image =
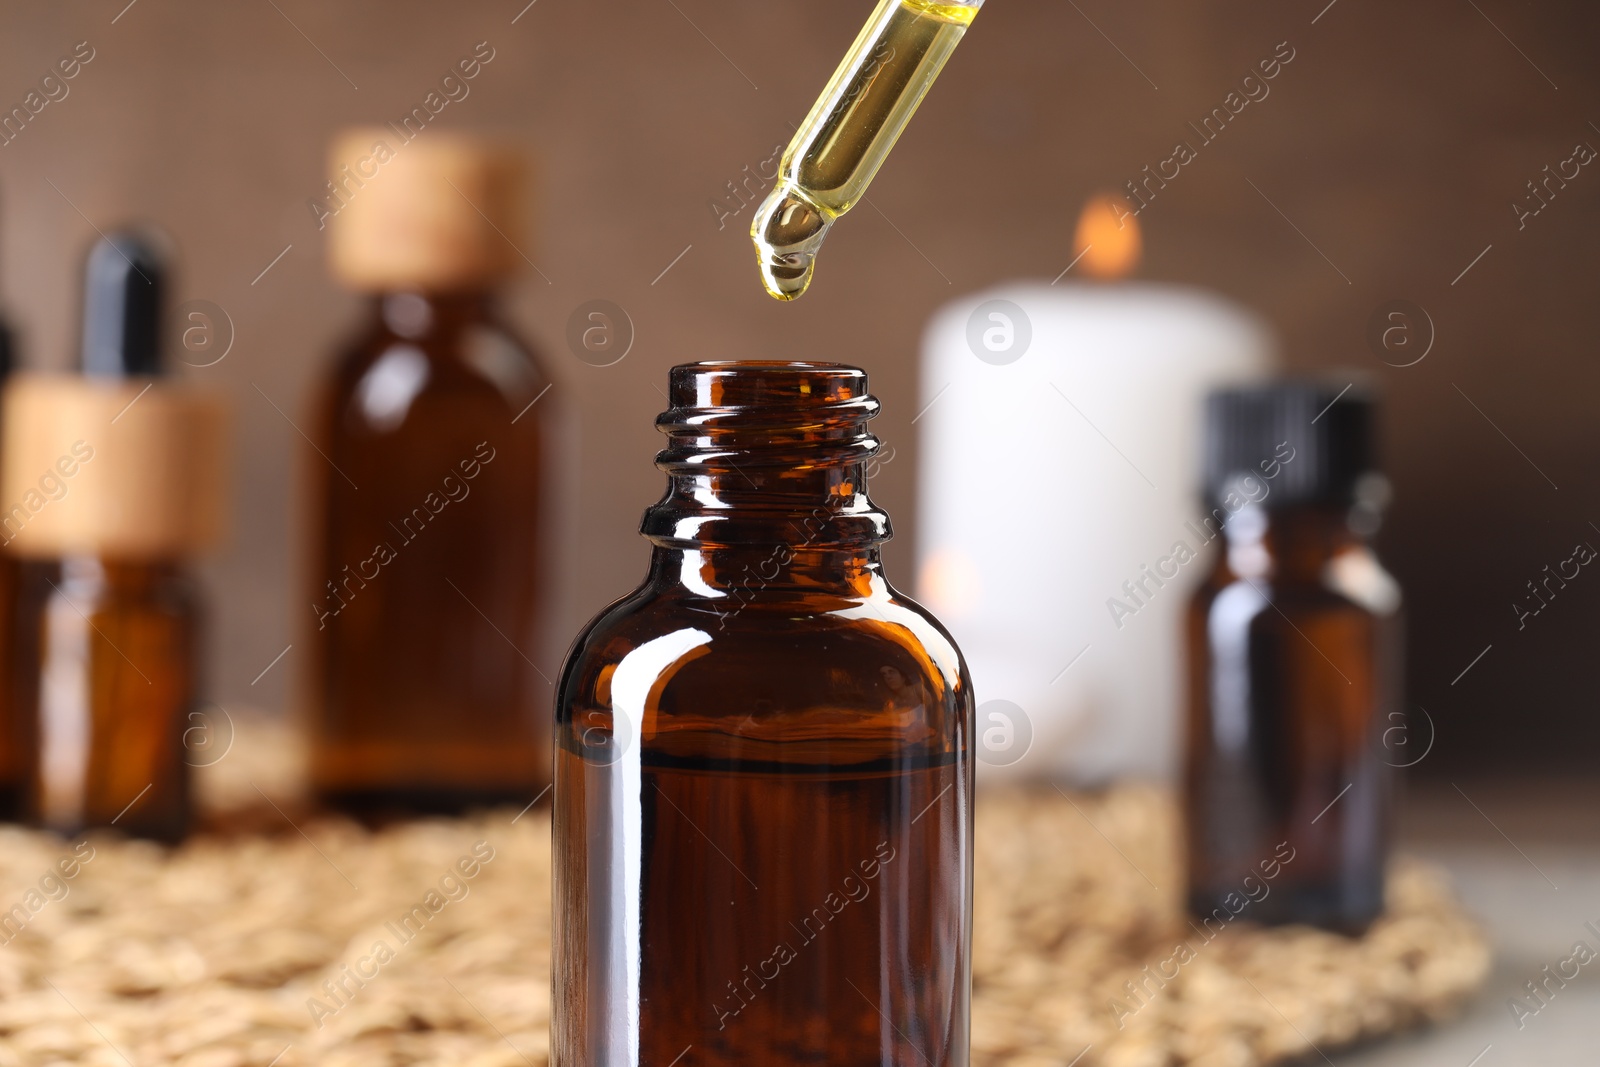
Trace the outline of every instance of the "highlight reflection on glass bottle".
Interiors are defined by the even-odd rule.
[[[579,635],[561,676],[557,712],[552,1063],[559,1065],[669,1064],[690,1045],[699,1064],[966,1064],[968,1056],[971,886],[972,690],[961,656],[943,627],[886,583],[878,555],[889,521],[865,496],[864,467],[879,446],[864,424],[878,410],[860,370],[835,364],[701,363],[672,369],[669,410],[657,422],[670,441],[656,462],[670,477],[668,493],[645,514],[642,531],[655,547],[641,587],[603,612]]]

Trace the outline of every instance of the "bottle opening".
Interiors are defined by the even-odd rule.
[[[669,441],[655,463],[673,479],[666,497],[646,514],[643,532],[661,545],[793,544],[797,519],[804,519],[815,545],[873,544],[889,536],[887,516],[872,505],[865,492],[865,466],[881,445],[865,426],[880,406],[867,391],[867,372],[844,364],[776,361],[716,361],[677,366],[669,373],[669,408],[656,422]]]
[[[880,444],[866,429],[866,421],[878,414],[879,403],[867,393],[867,375],[862,369],[842,364],[766,361],[723,361],[676,366],[669,374],[671,408],[657,419],[657,426],[671,441],[657,463],[670,473],[685,473],[684,464],[699,470],[723,457],[729,465],[750,463],[763,466],[852,464],[863,461],[876,452]]]
[[[867,397],[867,373],[859,368],[837,363],[788,361],[706,361],[674,367],[669,374],[669,398],[674,408],[705,407],[725,408],[782,407],[804,408]]]

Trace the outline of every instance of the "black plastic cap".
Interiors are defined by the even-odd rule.
[[[132,232],[117,232],[101,239],[91,248],[86,265],[81,365],[84,375],[118,378],[161,374],[160,331],[165,285],[165,266],[153,242]]]
[[[1208,504],[1216,504],[1245,477],[1254,477],[1255,487],[1247,484],[1241,495],[1254,500],[1263,482],[1269,490],[1260,502],[1270,510],[1306,504],[1348,505],[1354,501],[1361,478],[1377,471],[1375,444],[1376,401],[1370,391],[1360,384],[1328,383],[1311,380],[1289,380],[1214,391],[1207,399],[1204,486]]]

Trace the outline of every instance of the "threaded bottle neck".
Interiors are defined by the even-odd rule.
[[[669,442],[655,462],[671,478],[665,497],[646,512],[640,531],[660,547],[675,548],[781,545],[811,548],[857,548],[877,544],[891,537],[888,516],[873,505],[866,493],[866,464],[880,447],[865,425],[878,411],[879,403],[867,393],[867,373],[842,364],[728,361],[680,365],[669,373],[671,407],[656,420]]]

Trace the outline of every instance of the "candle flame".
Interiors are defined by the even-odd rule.
[[[1142,238],[1136,218],[1126,199],[1119,195],[1111,194],[1090,198],[1079,217],[1074,238],[1074,254],[1080,256],[1079,264],[1083,271],[1097,278],[1109,280],[1126,276],[1137,266],[1142,250]]]
[[[919,571],[918,593],[925,601],[943,616],[958,618],[964,616],[975,607],[981,598],[981,576],[974,562],[964,554],[956,550],[940,549],[929,553]]]

